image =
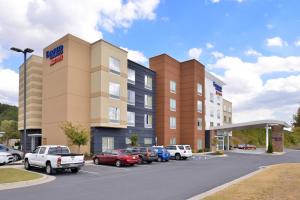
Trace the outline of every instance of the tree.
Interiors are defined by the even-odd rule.
[[[19,139],[20,137],[20,135],[18,133],[17,126],[17,122],[13,120],[3,120],[1,123],[0,130],[5,133],[1,138],[2,142],[6,142],[7,146],[9,142],[9,139]]]
[[[86,129],[82,127],[79,125],[75,125],[70,122],[66,122],[61,125],[61,128],[64,132],[67,137],[70,141],[71,145],[77,145],[78,147],[78,152],[80,152],[80,148],[82,145],[86,145],[89,140],[89,133],[88,129]]]
[[[300,107],[299,107],[296,114],[295,114],[293,118],[294,118],[294,122],[293,123],[294,127],[300,127]]]
[[[131,144],[131,146],[135,147],[138,146],[138,135],[136,134],[132,134],[130,138]]]

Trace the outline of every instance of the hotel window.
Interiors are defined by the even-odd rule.
[[[152,145],[152,138],[144,138],[144,144],[147,145]]]
[[[225,111],[227,111],[227,108],[225,104],[223,107],[224,112]]]
[[[210,93],[210,102],[214,103],[214,94],[212,93]]]
[[[114,73],[119,75],[120,73],[120,61],[118,59],[111,57],[109,59],[109,68],[110,72]]]
[[[217,123],[217,126],[220,126],[220,123]]]
[[[130,126],[134,127],[135,125],[135,112],[129,112],[128,110],[127,115],[128,126]]]
[[[210,113],[210,117],[214,117],[214,111],[211,107]]]
[[[109,107],[109,118],[110,122],[115,123],[119,123],[120,121],[120,109],[116,107]]]
[[[109,93],[110,97],[118,99],[120,99],[120,84],[111,82],[109,84]]]
[[[229,106],[228,108],[228,112],[232,113],[230,112],[232,112],[232,108]]]
[[[125,138],[125,143],[126,145],[130,145],[131,143],[131,139],[128,137]]]
[[[172,111],[176,111],[176,100],[171,98],[170,101],[170,110]]]
[[[232,123],[232,120],[230,116],[228,119],[229,124],[230,123]]]
[[[224,121],[226,124],[227,120],[226,116],[224,116],[224,117]]]
[[[217,110],[217,118],[220,119],[220,110]]]
[[[145,114],[144,117],[144,127],[147,128],[152,128],[152,115]]]
[[[176,82],[171,80],[170,83],[170,92],[172,93],[176,93]]]
[[[197,128],[198,130],[202,130],[202,118],[197,118]]]
[[[176,129],[176,117],[170,117],[170,129]]]
[[[170,145],[176,145],[176,138],[174,137],[170,139]]]
[[[221,105],[221,96],[217,95],[217,105]]]
[[[148,109],[152,109],[152,96],[149,95],[145,95],[144,98],[144,107]]]
[[[210,122],[210,127],[213,127],[214,126],[214,122]]]
[[[128,69],[128,82],[134,85],[135,83],[135,71],[131,69]]]
[[[128,91],[128,104],[131,105],[135,105],[135,91],[129,90]]]
[[[114,138],[112,137],[102,137],[102,152],[112,151],[114,148]]]
[[[197,142],[197,146],[198,150],[202,150],[203,148],[202,144],[202,140],[200,139],[198,139]]]
[[[145,88],[151,90],[152,90],[152,77],[151,77],[147,75],[145,75]]]
[[[197,103],[197,111],[201,113],[202,113],[202,101],[198,100]]]
[[[202,96],[202,84],[198,83],[197,86],[197,94],[201,96]]]

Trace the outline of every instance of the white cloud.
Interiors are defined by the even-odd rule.
[[[224,56],[224,54],[220,52],[216,51],[213,51],[211,54],[217,59],[223,58]]]
[[[244,52],[245,55],[250,56],[261,56],[263,55],[259,52],[258,52],[255,50],[251,48],[247,50]]]
[[[3,68],[0,68],[0,102],[3,103],[7,103],[17,105],[18,101],[18,97],[19,77],[18,73],[12,70]]]
[[[300,39],[295,42],[295,46],[300,47]]]
[[[212,3],[219,3],[221,1],[219,0],[211,0]]]
[[[53,41],[67,33],[76,35],[90,42],[94,42],[103,36],[101,30],[106,30],[112,32],[117,28],[128,29],[135,20],[152,20],[156,18],[155,10],[159,3],[159,0],[128,0],[130,1],[114,0],[109,1],[103,0],[89,0],[85,1],[77,0],[67,0],[63,1],[57,0],[25,0],[21,1],[15,0],[0,3],[0,38],[5,38],[5,40],[1,40],[1,46],[8,47],[12,45],[22,48],[27,47],[31,47],[41,54],[43,48]]]
[[[280,57],[272,56],[268,57],[264,56],[259,56],[255,62],[246,62],[237,57],[230,57],[226,56],[218,60],[214,64],[210,65],[214,68],[219,68],[224,69],[224,74],[223,79],[226,84],[224,87],[224,97],[232,101],[234,109],[234,122],[250,121],[254,120],[271,118],[281,120],[290,121],[293,113],[295,112],[299,101],[300,101],[300,57]],[[278,74],[283,72],[287,73],[286,77],[274,78],[265,78],[274,73]]]
[[[266,45],[270,47],[279,47],[288,46],[287,42],[282,39],[283,38],[278,37],[274,37],[272,38],[268,38],[266,41]]]
[[[200,48],[192,48],[188,50],[188,54],[189,58],[199,60],[200,56],[202,53],[202,49]]]
[[[148,58],[141,52],[140,51],[132,50],[129,49],[124,47],[119,47],[127,51],[128,53],[128,59],[129,59],[135,62],[142,64],[146,64],[148,62]]]
[[[206,48],[209,49],[214,48],[214,45],[210,43],[206,43]]]

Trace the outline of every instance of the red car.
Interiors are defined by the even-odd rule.
[[[139,162],[139,158],[138,155],[134,155],[130,154],[127,150],[121,149],[117,150],[114,150],[106,152],[103,152],[94,156],[93,159],[94,164],[98,165],[101,164],[105,164],[114,165],[118,167],[129,165],[132,166],[138,163]]]

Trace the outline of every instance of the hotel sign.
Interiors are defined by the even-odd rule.
[[[213,82],[213,86],[215,87],[216,93],[218,95],[222,96],[222,86],[219,85],[215,82]]]
[[[57,47],[56,47],[53,49],[49,51],[46,51],[46,58],[49,59],[50,59],[50,66],[51,66],[63,60],[63,51],[64,47],[65,46],[61,45]]]

